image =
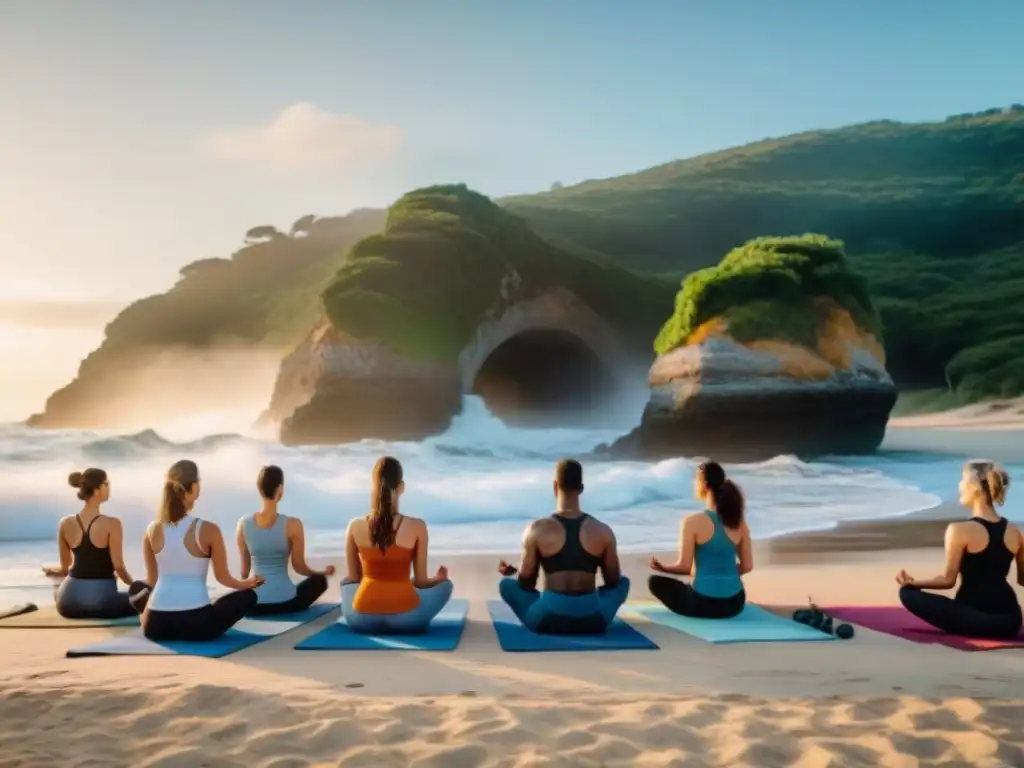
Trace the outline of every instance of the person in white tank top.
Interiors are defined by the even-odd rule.
[[[182,460],[175,463],[167,473],[159,519],[149,525],[143,541],[143,552],[147,570],[148,594],[133,594],[133,602],[141,614],[143,632],[147,638],[160,641],[201,641],[217,639],[258,603],[255,588],[263,582],[258,576],[243,580],[234,578],[228,568],[225,544],[218,525],[195,518],[191,512],[200,493],[199,469],[191,460]],[[211,602],[207,586],[208,575],[211,564],[217,581],[226,587],[236,590]]]

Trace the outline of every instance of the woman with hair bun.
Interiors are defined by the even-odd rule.
[[[136,604],[142,611],[142,625],[144,636],[153,641],[210,641],[219,637],[247,614],[257,603],[255,588],[264,582],[258,575],[242,580],[235,579],[229,570],[224,539],[218,526],[194,516],[192,512],[200,494],[200,478],[198,466],[191,460],[179,460],[167,471],[158,519],[149,525],[143,541],[143,553],[147,569],[147,583],[151,587],[136,596]],[[211,601],[207,585],[208,574],[211,564],[218,583],[234,590]]]
[[[993,461],[975,460],[965,464],[959,486],[959,502],[973,512],[969,520],[951,523],[945,533],[945,568],[941,574],[931,579],[918,581],[902,569],[897,576],[900,601],[907,610],[929,624],[949,634],[994,639],[1012,639],[1020,634],[1022,626],[1022,611],[1014,589],[1007,580],[1011,565],[1016,561],[1018,585],[1024,586],[1024,537],[1019,529],[995,511],[995,506],[1004,504],[1010,481],[1008,473]],[[953,598],[924,591],[952,589],[960,577],[960,587]]]
[[[673,612],[690,617],[716,619],[737,616],[745,606],[745,591],[741,577],[753,569],[753,560],[750,533],[745,520],[745,500],[739,487],[727,478],[723,468],[716,462],[705,462],[698,466],[694,486],[694,494],[705,506],[705,511],[689,515],[682,520],[678,558],[674,564],[663,564],[655,557],[650,560],[650,568],[663,574],[694,576],[691,585],[665,575],[650,575],[649,586],[650,593]]]
[[[132,585],[132,578],[125,567],[122,552],[123,532],[120,520],[102,513],[101,506],[110,497],[110,484],[106,472],[98,468],[90,468],[83,471],[70,473],[68,481],[84,504],[80,513],[63,518],[59,523],[57,536],[60,562],[59,567],[43,567],[47,576],[63,579],[56,593],[56,609],[61,616],[68,619],[113,619],[135,615],[128,593],[119,591],[115,574],[127,585]]]

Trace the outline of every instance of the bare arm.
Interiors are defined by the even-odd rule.
[[[679,575],[691,575],[693,567],[695,546],[695,536],[693,530],[693,524],[690,517],[686,517],[681,521],[678,554],[676,563],[664,565],[664,572]]]
[[[144,561],[147,575],[146,581],[151,587],[156,585],[158,577],[158,566],[150,538],[153,526],[151,525],[144,536],[142,545]]]
[[[742,537],[738,545],[738,551],[739,561],[738,570],[740,577],[753,570],[754,565],[752,551],[752,546],[749,528],[743,523]]]
[[[115,519],[111,519],[111,528],[108,540],[108,546],[111,559],[114,567],[114,571],[124,584],[130,586],[133,580],[130,574],[126,569],[123,558],[123,528],[120,520]]]
[[[209,522],[203,522],[201,532],[201,538],[205,540],[208,546],[211,563],[216,580],[222,585],[231,589],[239,590],[251,588],[255,585],[252,579],[245,581],[235,579],[231,574],[228,566],[226,548],[222,534],[218,526]]]
[[[65,518],[58,525],[57,537],[60,565],[56,567],[46,565],[43,569],[46,576],[61,577],[67,576],[69,570],[72,564],[72,554],[71,549],[63,534],[63,530],[66,520]]]
[[[346,564],[347,574],[344,580],[347,583],[359,583],[362,579],[362,570],[358,546],[355,540],[353,529],[355,521],[351,521],[349,525],[346,534]]]
[[[617,552],[617,541],[613,531],[606,525],[607,541],[602,560],[601,567],[602,578],[605,586],[612,587],[616,586],[621,579],[621,567]]]
[[[309,566],[305,559],[304,527],[301,521],[295,518],[288,518],[287,524],[291,553],[291,561],[294,571],[300,576],[310,576],[323,573],[314,570]]]
[[[442,567],[434,577],[427,577],[428,559],[428,543],[429,538],[428,529],[425,523],[421,523],[422,528],[417,540],[413,567],[414,575],[413,583],[415,587],[422,589],[430,588],[447,580],[447,570]]]
[[[1019,533],[1019,540],[1018,549],[1016,554],[1017,574],[1017,581],[1020,586],[1024,586],[1024,533]]]
[[[959,530],[955,523],[947,527],[945,535],[945,567],[941,574],[931,579],[911,582],[913,587],[924,589],[949,589],[955,586],[959,572],[964,549],[964,545],[959,535]]]
[[[529,591],[535,590],[537,581],[539,577],[539,555],[536,544],[534,523],[526,527],[523,538],[523,548],[520,565],[518,571],[518,581],[523,588]]]
[[[244,528],[243,523],[240,519],[236,529],[236,542],[240,555],[240,574],[243,579],[248,579],[252,568],[251,557],[244,534]]]

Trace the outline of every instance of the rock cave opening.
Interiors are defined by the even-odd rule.
[[[535,426],[578,423],[591,417],[616,394],[616,380],[608,363],[604,361],[578,336],[565,330],[539,329],[524,332],[510,338],[497,347],[486,360],[476,375],[472,392],[482,398],[490,411],[507,424],[519,426]]]

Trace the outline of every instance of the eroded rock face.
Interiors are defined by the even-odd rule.
[[[345,443],[369,438],[393,440],[418,440],[444,431],[461,408],[461,389],[457,372],[447,368],[414,363],[395,354],[378,342],[360,342],[337,331],[328,323],[322,323],[282,362],[270,406],[259,421],[279,424],[280,441],[285,445]]]
[[[369,438],[392,440],[417,440],[444,432],[461,409],[463,394],[473,392],[477,377],[488,358],[512,338],[537,331],[570,333],[606,365],[613,388],[637,369],[625,366],[628,355],[617,331],[570,292],[558,289],[531,296],[522,291],[514,272],[504,279],[496,306],[484,318],[452,366],[427,365],[406,359],[379,342],[355,339],[334,329],[328,321],[323,322],[282,362],[270,406],[260,419],[261,425],[277,424],[282,444],[335,444]],[[511,377],[508,385],[518,385]]]
[[[727,326],[721,322],[700,334],[699,341],[676,349],[656,360],[649,372],[650,398],[639,428],[610,446],[603,446],[598,452],[646,458],[678,456],[705,456],[728,461],[763,460],[783,453],[806,457],[827,454],[865,454],[874,452],[881,442],[897,392],[884,364],[884,353],[874,337],[856,328],[846,313],[836,311],[826,325],[815,350],[783,342],[764,341],[741,344],[729,337]]]

